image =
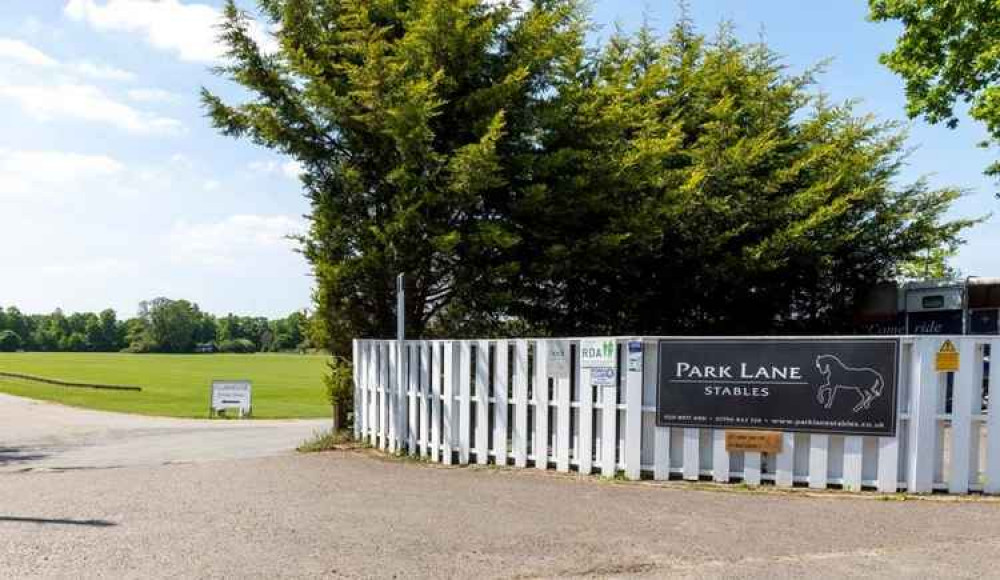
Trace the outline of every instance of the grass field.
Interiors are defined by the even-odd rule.
[[[330,415],[330,406],[326,399],[322,379],[328,357],[317,355],[269,354],[237,355],[173,355],[98,353],[0,353],[0,371],[15,372],[71,381],[141,386],[142,392],[127,392],[65,387],[0,377],[0,392],[95,409],[153,415],[184,417],[207,417],[212,379],[248,379],[252,381],[253,413],[258,418],[324,417]]]

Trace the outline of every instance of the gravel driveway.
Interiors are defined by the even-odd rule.
[[[314,433],[329,427],[329,420],[205,420],[152,417],[87,410],[7,395],[0,393],[0,472],[36,470],[103,468],[167,463],[257,457],[293,452],[295,447]]]
[[[438,578],[635,576],[658,577],[995,577],[1000,559],[1000,504],[986,501],[890,501],[783,494],[698,491],[686,487],[612,483],[525,470],[441,467],[378,458],[360,451],[116,469],[0,474],[0,575],[11,577],[355,577]]]
[[[1000,568],[1000,502],[936,500],[882,501],[868,495],[700,491],[684,484],[621,483],[528,470],[441,466],[385,458],[369,451],[297,455],[286,451],[313,427],[305,422],[216,423],[148,419],[97,413],[89,424],[77,410],[16,402],[26,415],[15,417],[6,398],[0,402],[0,437],[38,442],[37,457],[14,460],[0,474],[0,577],[130,578],[277,577],[481,578],[504,577],[700,577],[709,578],[996,577]],[[23,421],[23,433],[6,421]],[[36,422],[44,418],[53,422],[44,428]]]

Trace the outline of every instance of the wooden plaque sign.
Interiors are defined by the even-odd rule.
[[[746,451],[759,452],[773,454],[781,453],[782,447],[782,432],[751,430],[725,430],[725,443],[727,452]]]

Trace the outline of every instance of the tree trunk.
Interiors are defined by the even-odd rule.
[[[333,403],[332,408],[332,430],[333,434],[337,434],[340,430],[340,412],[339,405]]]

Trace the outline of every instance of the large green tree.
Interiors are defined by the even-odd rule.
[[[869,0],[871,19],[878,21],[899,21],[904,28],[893,50],[881,56],[881,62],[904,79],[907,101],[907,112],[912,117],[922,116],[933,124],[943,122],[953,128],[957,125],[959,114],[954,110],[958,101],[968,106],[968,115],[984,124],[994,144],[1000,144],[1000,3],[995,0]],[[1000,160],[990,166],[986,172],[1000,177]]]
[[[262,0],[258,5],[278,39],[279,52],[265,55],[251,39],[249,18],[230,2],[222,32],[230,60],[219,71],[247,90],[247,101],[233,104],[206,90],[202,98],[213,122],[224,134],[247,139],[297,158],[305,169],[303,181],[312,209],[304,249],[316,275],[317,315],[336,353],[346,351],[351,337],[394,333],[394,276],[408,272],[408,329],[412,334],[702,332],[830,331],[843,327],[855,299],[876,281],[895,278],[917,255],[954,248],[967,221],[946,222],[942,215],[959,192],[897,182],[904,139],[896,127],[854,113],[850,104],[830,104],[814,88],[812,75],[791,76],[767,46],[739,43],[726,28],[709,40],[682,20],[665,39],[646,29],[595,43],[588,39],[589,21],[576,0],[537,0],[522,6],[481,0]]]

